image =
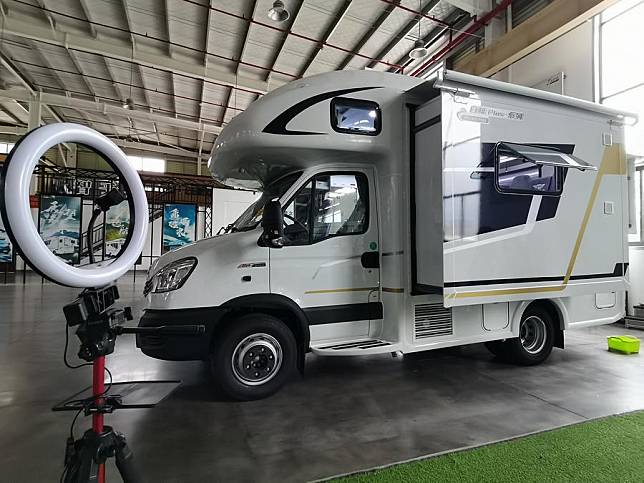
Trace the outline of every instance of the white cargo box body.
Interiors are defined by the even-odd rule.
[[[415,293],[442,293],[446,307],[496,302],[621,292],[625,290],[624,274],[628,263],[627,239],[628,213],[626,159],[623,147],[623,118],[606,108],[545,93],[536,97],[533,90],[512,92],[496,88],[499,83],[480,81],[479,86],[467,82],[471,77],[449,72],[447,77],[436,82],[442,93],[412,112],[411,154],[411,216],[412,288]]]

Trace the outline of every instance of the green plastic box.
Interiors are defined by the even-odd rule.
[[[635,354],[639,353],[640,347],[640,339],[636,337],[627,335],[621,336],[610,336],[607,338],[608,342],[608,350],[613,352],[617,352],[625,354]]]

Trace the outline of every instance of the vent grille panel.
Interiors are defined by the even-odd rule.
[[[432,303],[428,304],[420,304],[414,306],[414,333],[415,339],[421,339],[449,335],[453,335],[452,313],[450,308],[445,308],[442,303]]]

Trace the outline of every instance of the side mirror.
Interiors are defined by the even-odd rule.
[[[275,248],[282,248],[284,231],[283,216],[280,201],[274,200],[269,202],[264,206],[261,224],[263,231],[261,238],[268,247]]]

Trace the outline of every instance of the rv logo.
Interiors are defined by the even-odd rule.
[[[470,113],[485,116],[501,119],[511,120],[516,121],[524,121],[524,112],[501,109],[483,106],[470,106]]]

